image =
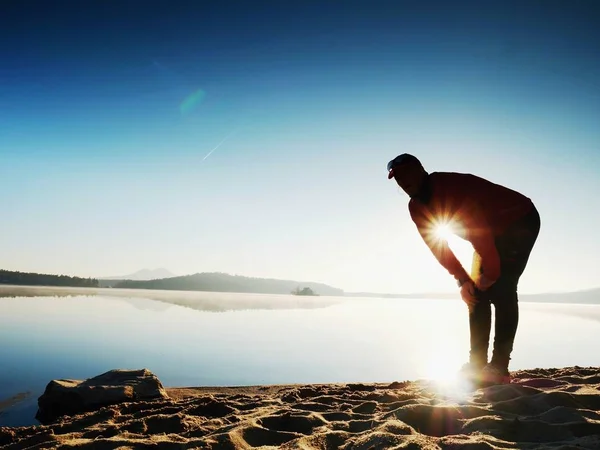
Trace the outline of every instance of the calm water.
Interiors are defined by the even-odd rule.
[[[143,291],[52,289],[21,288],[8,291],[2,286],[0,293],[0,401],[22,392],[30,392],[29,397],[0,414],[0,425],[34,425],[37,399],[51,379],[64,378],[85,379],[115,368],[147,368],[156,374],[166,386],[231,385],[360,381],[365,382],[389,381],[430,377],[457,370],[466,359],[468,350],[468,325],[465,306],[458,300],[345,298]],[[600,339],[600,305],[571,305],[522,302],[520,324],[510,369],[575,365],[600,366],[597,344]]]

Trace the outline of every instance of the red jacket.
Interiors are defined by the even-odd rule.
[[[486,278],[496,280],[500,275],[500,259],[495,246],[494,238],[502,234],[509,225],[529,212],[533,204],[529,198],[515,191],[473,175],[449,172],[434,172],[429,175],[429,201],[412,198],[409,203],[410,215],[424,240],[440,263],[458,280],[469,279],[468,275],[446,242],[435,236],[435,225],[447,223],[455,234],[470,242],[481,258]]]

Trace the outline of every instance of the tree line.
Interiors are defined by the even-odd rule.
[[[86,278],[62,275],[57,275],[33,273],[14,271],[0,270],[0,284],[40,286],[58,286],[81,287],[98,287],[99,284],[97,279],[93,278]]]

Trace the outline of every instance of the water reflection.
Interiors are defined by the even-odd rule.
[[[50,380],[60,378],[85,379],[115,368],[148,369],[155,373],[165,386],[200,386],[261,384],[393,381],[431,376],[456,370],[464,362],[468,348],[468,316],[460,300],[306,297],[272,295],[166,291],[138,291],[122,289],[0,287],[0,333],[0,363],[0,399],[8,412],[0,416],[0,425],[31,424],[35,413],[37,399]],[[600,336],[600,306],[523,303],[512,368],[583,366],[600,366],[596,347]],[[12,396],[30,391],[31,395],[25,398]]]
[[[319,296],[320,297],[268,294],[254,294],[219,292],[138,290],[102,288],[77,288],[13,286],[0,285],[0,298],[39,297],[69,298],[74,297],[94,297],[99,296],[119,299],[139,309],[148,310],[163,311],[174,305],[207,312],[223,312],[241,310],[313,309],[327,307],[340,303],[342,298]],[[166,304],[165,306],[160,306],[147,300],[152,300]]]

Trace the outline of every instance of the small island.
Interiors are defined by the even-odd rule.
[[[295,288],[291,293],[292,295],[309,296],[317,296],[320,294],[315,293],[311,288],[307,287],[300,289],[300,287]]]

